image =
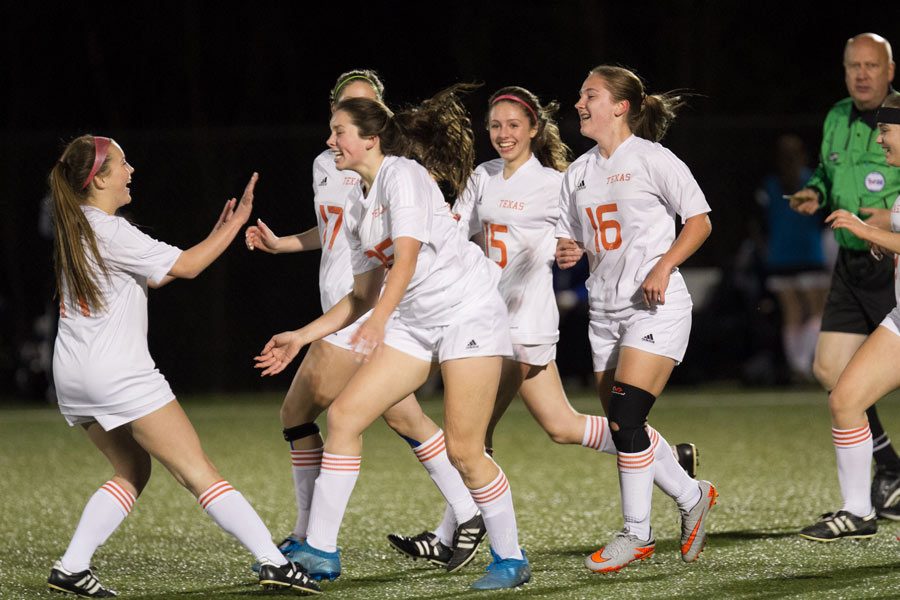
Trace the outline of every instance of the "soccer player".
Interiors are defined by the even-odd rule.
[[[586,250],[591,272],[587,282],[590,298],[590,339],[596,380],[616,449],[625,526],[611,541],[586,559],[586,566],[594,572],[616,572],[633,561],[650,557],[656,547],[649,520],[657,440],[645,426],[650,409],[685,352],[690,332],[692,301],[677,267],[693,254],[710,234],[709,205],[686,165],[659,143],[682,102],[673,94],[646,95],[640,78],[625,68],[602,65],[592,70],[582,85],[577,105],[581,133],[598,144],[570,165],[563,179],[557,228],[557,262],[561,268],[570,268]],[[682,509],[681,556],[686,563],[697,559],[706,539],[705,520],[718,495],[714,486],[705,480],[689,487],[675,500]],[[675,215],[681,216],[685,226],[676,238]]]
[[[273,543],[269,532],[249,503],[218,472],[202,450],[197,434],[150,355],[147,343],[147,292],[178,278],[194,278],[224,252],[250,216],[257,175],[253,174],[238,204],[234,198],[227,202],[210,235],[201,242],[185,251],[150,238],[115,212],[132,201],[129,186],[134,171],[119,144],[107,137],[83,135],[70,143],[50,173],[55,233],[54,253],[57,287],[60,298],[60,317],[52,364],[59,409],[70,426],[80,425],[114,469],[114,475],[90,497],[65,554],[53,566],[47,583],[50,589],[88,597],[111,597],[117,594],[101,584],[91,571],[90,560],[97,548],[105,542],[127,516],[150,478],[151,456],[158,460],[188,489],[217,524],[238,539],[260,561],[259,583],[314,594],[320,590],[300,567],[286,559]]]
[[[522,87],[512,86],[500,89],[490,97],[487,124],[491,142],[500,158],[480,164],[454,208],[464,229],[502,269],[499,289],[509,311],[513,357],[504,359],[499,389],[485,445],[491,449],[493,431],[517,392],[534,418],[556,443],[578,444],[611,454],[617,454],[605,417],[580,414],[569,404],[555,362],[559,317],[552,285],[552,268],[556,245],[555,234],[559,213],[559,193],[564,171],[568,165],[569,150],[562,141],[553,117],[559,107],[555,102],[543,107],[535,95]],[[647,432],[654,441],[654,478],[666,493],[674,498],[683,497],[698,485],[679,465],[669,445],[654,429]],[[434,533],[426,531],[414,536],[389,535],[389,540],[398,550],[414,558],[426,558],[436,545]],[[693,458],[693,444],[683,444],[690,453]],[[444,522],[436,530],[447,529]]]
[[[900,352],[900,308],[895,307],[861,345],[842,372],[829,398],[832,423],[832,437],[835,448],[839,482],[843,503],[840,510],[826,514],[816,523],[801,530],[800,536],[813,541],[828,542],[843,538],[869,538],[877,533],[876,509],[870,490],[873,437],[867,416],[867,409],[886,394],[900,387],[900,375],[896,368],[896,353]],[[890,232],[863,221],[851,212],[841,209],[832,212],[826,220],[833,229],[847,231],[870,245],[875,253],[891,253],[900,255],[900,195],[894,202],[890,216]],[[900,168],[900,96],[891,95],[877,111],[877,143],[882,146],[888,165]],[[895,269],[894,294],[900,302],[900,278]]]
[[[320,474],[316,481],[307,540],[296,557],[312,571],[340,571],[336,536],[359,471],[362,433],[380,414],[423,384],[435,365],[439,365],[445,385],[444,418],[447,451],[481,511],[495,557],[486,574],[472,585],[476,590],[518,587],[530,579],[530,567],[520,547],[511,492],[503,470],[484,453],[484,439],[499,381],[502,358],[511,354],[507,310],[496,288],[500,270],[463,237],[435,181],[446,182],[457,195],[470,175],[474,150],[469,120],[456,95],[466,86],[452,86],[416,107],[394,114],[379,102],[364,98],[347,99],[335,106],[328,143],[338,169],[356,172],[361,180],[344,212],[354,274],[354,290],[321,317],[303,328],[273,336],[256,359],[265,376],[281,371],[304,345],[345,327],[370,309],[374,310],[350,338],[355,351],[367,360],[328,410],[328,432]]]
[[[331,404],[360,365],[350,343],[351,336],[370,315],[366,314],[350,325],[311,344],[284,399],[281,412],[284,439],[289,443],[297,509],[297,516],[293,530],[278,546],[290,559],[306,538],[313,486],[321,467],[323,441],[315,420]],[[246,247],[274,254],[321,249],[319,284],[322,309],[326,312],[351,291],[353,284],[350,250],[345,231],[347,198],[359,184],[359,177],[353,171],[337,171],[332,150],[325,150],[313,162],[314,206],[318,225],[300,234],[278,237],[260,220],[245,231]],[[428,561],[447,567],[461,532],[465,541],[452,570],[460,568],[473,557],[485,533],[484,522],[459,474],[450,462],[445,448],[444,433],[422,410],[414,396],[410,394],[383,414],[386,422],[409,443],[447,502],[449,516],[436,534],[436,543],[427,547]],[[330,96],[332,109],[341,100],[360,97],[383,101],[384,85],[373,70],[353,70],[339,75]]]

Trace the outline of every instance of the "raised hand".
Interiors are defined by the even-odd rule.
[[[245,189],[232,217],[238,219],[240,224],[246,223],[249,218],[253,208],[255,186],[259,177],[258,173],[254,172],[245,188]]]
[[[255,363],[255,368],[262,370],[261,376],[275,375],[284,370],[297,355],[305,344],[298,331],[288,331],[273,336],[264,347],[260,355],[254,357]]]
[[[789,198],[790,208],[802,214],[811,215],[815,213],[819,207],[819,196],[815,190],[808,188],[804,188],[795,193]]]
[[[219,230],[223,225],[229,221],[233,214],[236,203],[236,199],[232,198],[225,203],[223,210],[218,219],[211,232],[211,234]]]

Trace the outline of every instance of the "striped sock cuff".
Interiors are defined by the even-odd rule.
[[[868,424],[861,427],[847,430],[832,428],[832,432],[833,442],[836,447],[847,448],[857,446],[871,440],[871,432]]]
[[[591,415],[586,415],[585,429],[581,446],[588,447],[597,450],[601,450],[605,438],[608,434],[608,430],[607,419],[603,417]]]
[[[361,463],[361,456],[344,456],[323,452],[320,472],[324,474],[339,475],[358,475]]]
[[[437,456],[441,453],[445,451],[446,447],[445,443],[444,432],[439,429],[437,433],[417,447],[413,449],[416,456],[421,463],[423,463]]]
[[[293,468],[306,471],[319,470],[322,460],[323,448],[319,447],[311,450],[290,450],[291,460]]]
[[[213,504],[223,499],[233,493],[237,493],[235,489],[224,479],[214,483],[198,497],[198,502],[204,510],[208,510]]]
[[[486,486],[478,489],[470,490],[473,500],[480,508],[490,504],[499,499],[509,491],[509,482],[501,469],[498,476],[490,483]]]
[[[659,433],[651,426],[647,425],[646,428],[647,433],[650,440],[650,448],[654,453],[659,443]]]
[[[886,433],[882,433],[881,435],[873,439],[873,452],[876,452],[885,448],[889,447],[891,445],[891,441]]]
[[[641,452],[633,453],[627,453],[619,452],[617,458],[618,468],[620,472],[629,473],[636,473],[644,471],[652,465],[654,461],[654,446],[651,442],[651,446]]]
[[[136,500],[134,496],[114,481],[110,479],[98,489],[114,499],[118,506],[120,506],[126,516],[130,513]]]

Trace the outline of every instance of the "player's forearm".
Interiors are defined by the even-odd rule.
[[[406,292],[416,268],[418,253],[422,243],[411,238],[399,238],[394,241],[395,248],[394,261],[385,283],[384,289],[376,304],[371,318],[377,322],[386,324],[390,316],[396,309]]]
[[[183,252],[168,273],[175,278],[192,279],[196,277],[219,257],[228,247],[241,229],[245,223],[239,219],[233,218],[224,223],[201,242]]]
[[[318,227],[314,227],[301,233],[283,237],[280,239],[279,250],[280,253],[288,253],[322,249],[321,239]]]
[[[900,254],[900,233],[888,231],[871,226],[867,226],[856,235],[863,240],[874,244],[882,248],[895,254]]]
[[[708,213],[691,217],[686,221],[682,230],[672,246],[660,259],[660,263],[671,270],[678,267],[698,250],[709,236],[712,228]]]

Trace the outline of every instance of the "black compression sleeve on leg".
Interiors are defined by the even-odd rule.
[[[650,440],[645,428],[647,417],[656,398],[648,392],[634,386],[615,381],[612,387],[608,417],[613,440],[617,450],[626,453],[638,453],[650,447]],[[613,424],[617,425],[618,430],[612,428]]]
[[[285,441],[290,442],[294,441],[317,434],[321,431],[315,422],[311,422],[288,428],[283,429],[283,434]]]

